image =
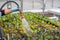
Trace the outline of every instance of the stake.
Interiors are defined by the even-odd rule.
[[[14,34],[12,32],[12,40],[14,39]]]
[[[4,40],[3,35],[3,31],[1,27],[0,28],[0,40]]]
[[[7,36],[8,40],[9,40],[9,34],[7,34]]]

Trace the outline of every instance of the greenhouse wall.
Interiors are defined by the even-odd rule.
[[[23,0],[23,9],[26,10],[39,10],[43,8],[43,0]],[[46,9],[59,8],[60,8],[60,4],[59,6],[60,2],[60,0],[45,0],[45,3]],[[8,0],[0,0],[0,8],[3,4],[3,3],[7,1]],[[12,0],[15,1],[21,6],[21,3],[20,2],[22,1],[18,0]],[[12,3],[11,2],[12,6],[13,7],[16,5]],[[6,5],[5,8],[7,8]]]

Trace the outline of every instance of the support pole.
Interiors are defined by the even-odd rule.
[[[43,7],[42,12],[43,10],[42,14],[44,17],[45,7],[45,0],[43,0]]]
[[[52,9],[54,6],[54,0],[52,0]]]
[[[35,0],[32,0],[32,9],[34,9],[34,6]]]
[[[21,4],[21,10],[23,13],[23,0],[20,0]]]
[[[3,36],[4,37],[3,33],[4,35],[3,30],[0,26],[0,40],[4,40]]]

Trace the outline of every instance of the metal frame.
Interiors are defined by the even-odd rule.
[[[43,10],[42,14],[44,17],[44,14],[46,6],[45,0],[43,0],[43,7],[42,12]]]

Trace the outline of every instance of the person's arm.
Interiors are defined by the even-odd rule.
[[[1,10],[0,15],[1,16],[8,14],[12,12],[18,11],[19,9],[20,8],[16,7],[15,8],[3,10]]]

